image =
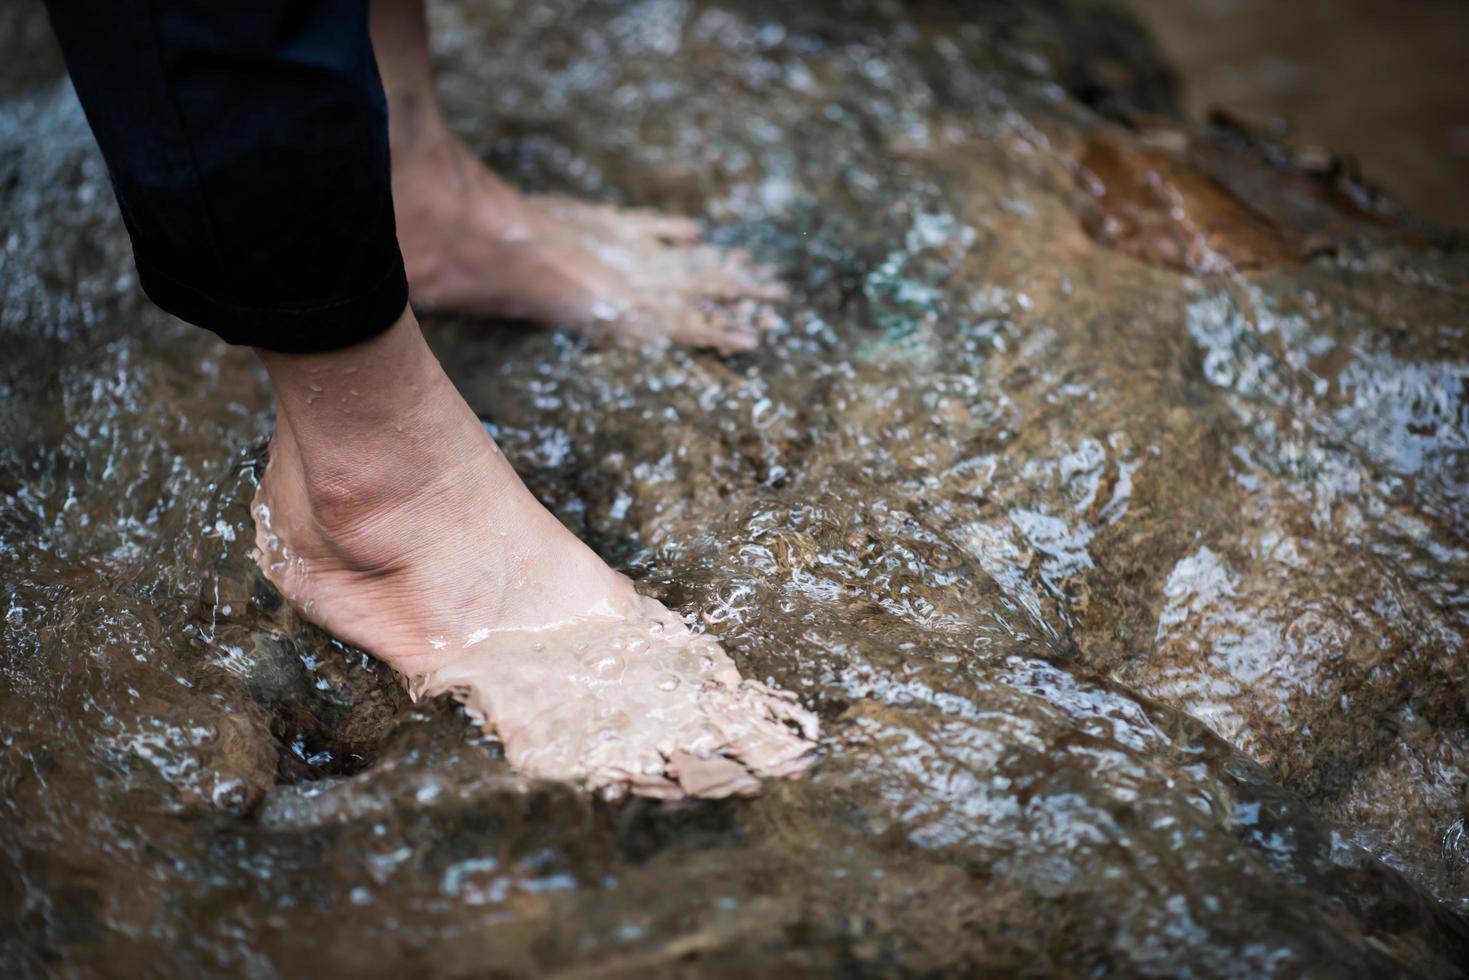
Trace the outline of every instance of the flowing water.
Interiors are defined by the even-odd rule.
[[[1096,5],[707,2],[557,3],[490,1],[435,9],[445,99],[473,148],[523,187],[699,213],[717,236],[781,265],[793,298],[770,309],[772,342],[748,355],[600,350],[569,336],[480,322],[429,319],[430,341],[537,495],[607,558],[725,644],[744,672],[795,692],[822,716],[822,758],[810,774],[746,801],[611,804],[564,785],[523,782],[448,699],[412,705],[388,671],[298,621],[253,567],[248,506],[271,422],[263,379],[248,356],[154,311],[140,297],[101,162],[29,2],[0,17],[0,346],[0,974],[485,976],[1083,974],[1458,975],[1469,961],[1469,665],[1469,253],[1323,160],[1238,130],[1200,130],[1177,121],[1166,69],[1128,20]]]

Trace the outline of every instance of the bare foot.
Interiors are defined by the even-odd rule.
[[[533,199],[520,195],[494,176],[448,128],[434,85],[423,0],[378,0],[370,5],[373,46],[387,97],[397,227],[414,303],[432,309],[523,319],[576,330],[626,345],[642,346],[670,341],[729,352],[756,346],[765,316],[760,301],[783,298],[785,291],[768,270],[755,266],[744,253],[697,243],[700,227],[689,219],[550,198]]]
[[[756,793],[760,777],[793,775],[809,765],[817,721],[789,695],[741,678],[726,652],[608,567],[532,497],[429,353],[410,313],[385,335],[360,346],[324,355],[264,355],[280,406],[270,462],[254,503],[259,559],[266,574],[302,613],[334,635],[377,656],[402,674],[415,698],[449,692],[503,742],[509,761],[526,775],[576,781],[614,796],[626,791],[666,798]]]
[[[576,330],[616,342],[641,345],[665,340],[728,352],[754,347],[759,341],[759,302],[783,298],[786,290],[744,253],[697,242],[700,227],[689,219],[558,198],[526,198],[505,185],[446,130],[440,130],[408,149],[395,150],[393,183],[399,237],[415,303],[426,308],[525,319]]]

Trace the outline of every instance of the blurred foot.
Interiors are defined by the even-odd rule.
[[[410,312],[386,334],[351,349],[319,355],[262,355],[276,392],[279,418],[268,467],[253,504],[259,560],[266,575],[308,620],[383,660],[404,676],[414,697],[450,693],[503,742],[509,762],[527,776],[575,781],[613,796],[629,791],[659,798],[758,793],[761,777],[794,775],[810,764],[817,721],[789,695],[743,679],[715,640],[692,633],[681,619],[608,567],[530,494],[429,352]]]
[[[524,320],[573,329],[616,343],[635,346],[672,342],[730,352],[754,347],[760,338],[761,301],[782,298],[786,292],[767,270],[757,267],[741,252],[698,243],[699,226],[687,219],[552,198],[527,199],[497,179],[448,128],[435,91],[423,0],[376,0],[370,5],[372,42],[388,101],[395,207],[399,236],[415,305],[431,309]]]
[[[754,347],[760,340],[758,301],[784,298],[784,288],[743,253],[698,242],[699,226],[689,219],[554,198],[527,198],[514,191],[471,155],[458,138],[441,129],[423,136],[410,148],[395,147],[393,186],[399,236],[415,304],[431,309],[519,319],[575,330],[618,343],[640,345],[668,341],[727,353]]]

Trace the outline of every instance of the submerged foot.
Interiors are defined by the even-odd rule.
[[[767,270],[753,264],[745,253],[698,242],[699,226],[689,219],[556,198],[527,198],[499,180],[446,130],[438,127],[409,148],[395,148],[393,185],[399,235],[415,303],[433,309],[523,319],[576,330],[624,344],[646,344],[666,340],[728,352],[755,347],[760,335],[759,301],[783,298],[786,292]]]
[[[372,444],[355,445],[337,457],[307,445],[281,410],[268,467],[253,505],[261,568],[304,615],[339,638],[369,651],[402,674],[415,698],[449,692],[503,742],[508,760],[526,775],[576,781],[614,796],[625,791],[665,798],[756,793],[760,777],[792,775],[808,766],[817,722],[792,696],[740,678],[734,663],[712,638],[692,633],[682,620],[609,568],[530,494],[437,365],[402,384],[413,391],[412,408],[365,429]],[[307,404],[328,413],[351,411],[364,379],[353,366],[311,373]],[[382,351],[385,364],[428,355],[426,347],[405,353]],[[395,344],[396,327],[381,343]]]

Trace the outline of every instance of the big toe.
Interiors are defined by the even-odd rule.
[[[789,289],[777,279],[774,269],[759,264],[747,253],[741,250],[702,246],[686,250],[682,271],[688,282],[687,290],[696,295],[729,300],[745,298],[775,302],[789,299]]]
[[[752,317],[733,315],[731,311],[710,305],[693,307],[680,310],[673,315],[670,339],[689,347],[712,348],[723,356],[753,349],[760,345],[761,333],[758,322]]]

